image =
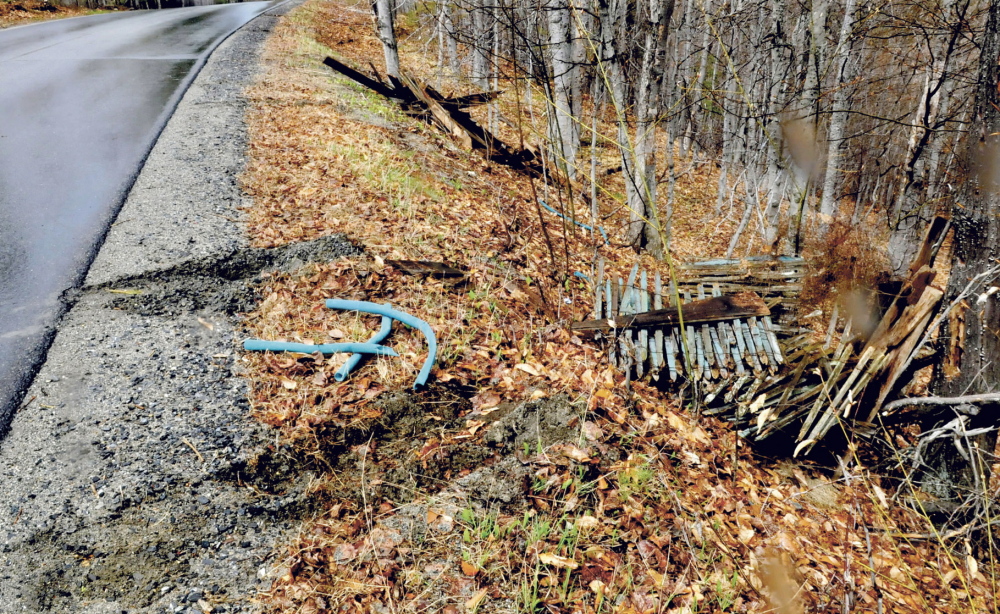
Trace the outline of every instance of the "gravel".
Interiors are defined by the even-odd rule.
[[[0,612],[155,613],[256,611],[252,597],[270,584],[278,566],[273,551],[305,515],[314,512],[303,492],[311,475],[296,469],[290,453],[275,445],[273,436],[247,417],[246,384],[241,375],[238,342],[241,336],[236,312],[253,304],[253,281],[264,268],[291,268],[304,262],[357,252],[339,236],[277,252],[248,249],[238,208],[246,203],[237,183],[246,145],[241,91],[255,73],[260,45],[289,3],[269,10],[220,46],[187,93],[158,142],[53,343],[46,360],[0,448],[0,483],[5,488],[0,508]]]

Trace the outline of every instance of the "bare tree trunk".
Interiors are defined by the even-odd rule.
[[[490,61],[489,55],[492,48],[491,38],[492,30],[489,20],[489,16],[483,0],[477,0],[476,4],[472,9],[473,34],[472,63],[472,79],[476,86],[486,91],[489,87]]]
[[[828,0],[812,0],[809,25],[810,37],[810,43],[805,83],[803,89],[805,95],[804,104],[804,116],[812,118],[813,132],[818,134],[818,110],[822,84],[822,76],[827,53],[827,45],[826,24],[828,9]]]
[[[968,176],[959,199],[963,206],[954,211],[955,232],[952,265],[945,300],[954,299],[978,275],[994,266],[1000,256],[1000,220],[995,213],[1000,207],[1000,180],[996,174],[1000,157],[1000,94],[996,88],[1000,77],[1000,0],[990,0],[988,18],[980,47],[981,52],[974,113],[968,136],[968,148],[964,163]],[[958,373],[953,369],[939,368],[934,387],[938,395],[951,396],[996,392],[1000,386],[1000,337],[994,332],[1000,329],[1000,294],[986,294],[986,287],[996,283],[985,280],[973,289],[972,307],[960,308],[959,317],[951,317],[949,328],[956,344]],[[952,520],[963,523],[981,505],[989,505],[987,488],[997,433],[995,429],[966,441],[961,451],[955,447],[955,439],[949,437],[932,446],[916,481],[922,489],[942,499],[966,506],[964,513]],[[984,404],[964,428],[995,427],[1000,423],[1000,405]]]
[[[820,205],[821,227],[826,229],[839,213],[839,200],[838,195],[841,159],[846,148],[845,132],[849,99],[849,85],[852,75],[852,69],[856,60],[851,55],[854,37],[852,30],[856,0],[847,0],[837,48],[834,55],[834,67],[837,77],[831,112],[830,126],[828,132],[828,145],[826,167],[823,183],[823,191]]]
[[[767,148],[767,173],[769,192],[764,215],[765,221],[764,240],[766,249],[775,252],[777,247],[781,203],[783,199],[783,190],[779,189],[781,183],[780,154],[779,145],[782,137],[779,117],[786,95],[786,77],[791,65],[791,57],[787,50],[782,22],[786,9],[785,0],[773,0],[771,7],[771,16],[773,27],[771,32],[770,75],[767,117],[769,118],[766,136],[767,142],[761,144]]]
[[[635,115],[636,119],[636,131],[633,149],[634,159],[630,174],[625,175],[626,185],[631,184],[631,189],[627,191],[630,214],[630,230],[628,240],[636,248],[644,247],[656,258],[663,258],[662,227],[656,201],[655,131],[658,117],[660,84],[663,78],[668,28],[674,5],[673,0],[650,0],[647,30],[645,35],[643,61],[636,93]]]
[[[947,96],[942,105],[942,95],[946,95],[951,60],[959,29],[953,29],[951,37],[939,46],[932,41],[928,42],[929,51],[937,58],[925,76],[925,84],[914,115],[913,126],[905,152],[903,185],[899,192],[890,215],[890,227],[889,254],[891,271],[898,279],[903,277],[910,262],[917,251],[923,229],[934,213],[935,205],[930,197],[938,160],[939,142],[934,127],[942,110],[947,113]],[[942,0],[941,10],[946,20],[953,9],[951,0]]]
[[[375,19],[378,36],[383,48],[387,74],[398,79],[400,70],[397,41],[394,30],[392,0],[376,0],[372,6]]]
[[[578,119],[574,111],[574,91],[579,89],[578,78],[579,72],[574,63],[575,52],[574,47],[575,42],[573,16],[567,0],[551,0],[548,6],[549,45],[551,50],[554,91],[553,109],[555,121],[549,121],[550,141],[553,145],[553,156],[559,169],[572,179],[575,175],[575,164],[579,141],[579,128]]]

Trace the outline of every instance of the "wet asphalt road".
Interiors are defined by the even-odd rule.
[[[272,4],[266,1],[235,4],[93,16],[44,23],[0,31],[0,439],[6,432],[13,414],[54,333],[54,325],[65,309],[66,291],[79,285],[151,146],[195,72],[221,40]]]

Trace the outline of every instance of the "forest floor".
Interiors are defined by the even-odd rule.
[[[263,301],[246,322],[255,337],[311,343],[367,339],[378,326],[377,318],[324,309],[323,298],[344,298],[389,303],[430,323],[440,342],[437,363],[426,389],[410,390],[427,350],[421,335],[398,324],[387,341],[401,357],[369,361],[341,383],[333,378],[343,359],[297,354],[247,354],[253,414],[294,448],[297,465],[320,476],[309,487],[322,509],[278,555],[285,561],[279,579],[261,598],[266,607],[279,612],[859,612],[993,612],[996,576],[957,542],[931,532],[926,519],[895,500],[891,482],[867,467],[862,449],[851,471],[834,480],[825,466],[773,458],[741,441],[727,423],[698,416],[655,382],[626,381],[596,344],[570,333],[565,323],[587,317],[592,292],[574,270],[592,275],[598,255],[620,274],[638,262],[651,271],[661,266],[619,245],[623,232],[613,176],[601,212],[611,246],[535,207],[535,195],[556,200],[544,185],[456,146],[451,139],[321,65],[327,54],[362,68],[380,65],[382,55],[366,5],[333,0],[310,0],[287,16],[266,45],[260,79],[249,92],[250,159],[242,183],[255,202],[248,213],[252,241],[264,248],[343,232],[365,255],[271,275],[264,280]],[[740,216],[730,209],[716,215],[714,166],[690,165],[677,186],[672,248],[676,260],[723,256]],[[436,53],[417,23],[399,23],[402,68],[446,93],[467,94],[476,89],[437,67]],[[529,126],[544,111],[540,102],[503,83],[498,132],[507,143],[541,142]],[[389,259],[440,261],[468,272],[463,284],[403,274]],[[598,154],[603,168],[614,166],[615,151],[607,146]],[[754,253],[752,232],[737,252]]]
[[[0,0],[0,29],[17,25],[22,25],[33,22],[79,16],[105,12],[81,7],[68,7],[57,4],[53,4],[43,0],[26,0],[22,1]]]

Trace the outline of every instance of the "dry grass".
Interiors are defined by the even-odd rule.
[[[270,246],[341,232],[366,247],[367,257],[319,265],[267,279],[264,303],[247,321],[256,336],[321,343],[335,338],[366,339],[377,326],[377,319],[329,312],[321,299],[332,297],[388,302],[431,323],[442,345],[430,392],[415,396],[413,412],[389,415],[392,392],[408,388],[426,352],[419,334],[398,328],[390,339],[401,358],[369,362],[342,384],[332,380],[339,360],[277,355],[249,355],[254,413],[328,468],[314,490],[329,505],[287,548],[281,575],[262,600],[279,612],[762,612],[843,611],[942,612],[993,611],[992,576],[953,550],[963,539],[928,535],[926,519],[893,502],[889,483],[863,467],[834,482],[818,468],[774,462],[754,456],[725,423],[695,419],[653,386],[623,381],[594,346],[570,335],[560,323],[586,315],[591,291],[571,271],[591,272],[599,254],[621,273],[637,260],[632,251],[568,229],[555,217],[537,212],[527,179],[455,147],[449,139],[320,66],[327,53],[360,66],[382,62],[366,7],[311,0],[284,19],[266,46],[264,72],[250,92],[251,159],[243,184],[254,200],[249,227],[257,245]],[[715,169],[704,164],[687,173],[677,187],[673,250],[682,259],[723,254],[742,207],[715,221]],[[483,442],[492,418],[531,399],[553,399],[580,412],[569,424],[571,443],[525,442],[516,450]],[[539,143],[540,96],[518,102],[510,92],[500,100],[498,131],[507,142]],[[422,53],[419,22],[405,23],[402,65],[446,92],[468,93],[468,85]],[[388,257],[442,261],[469,271],[468,283],[458,286],[407,276],[384,263]],[[601,204],[602,223],[619,242],[623,228],[620,178],[611,177]],[[510,500],[487,503],[473,493],[490,475],[516,492]],[[405,487],[391,483],[406,468],[430,478]],[[602,166],[614,166],[614,151],[602,151]],[[747,232],[745,250],[753,251],[757,233]],[[535,187],[550,203],[558,199],[541,184]]]

